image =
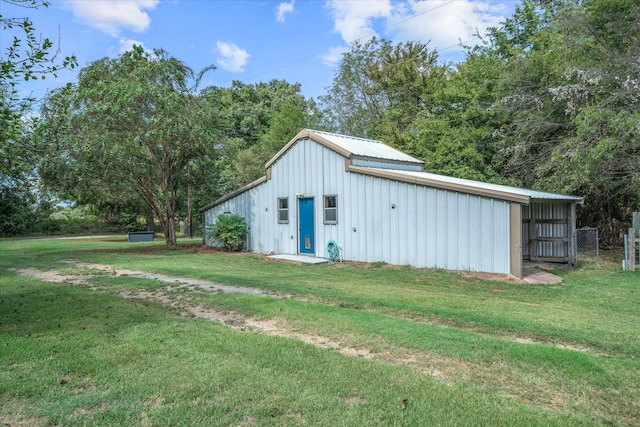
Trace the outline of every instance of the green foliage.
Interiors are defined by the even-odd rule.
[[[247,225],[245,219],[241,216],[236,214],[230,215],[221,214],[217,218],[215,224],[211,226],[207,232],[207,237],[219,244],[229,251],[234,250],[240,250],[244,242],[247,229]]]
[[[115,227],[92,216],[84,217],[76,217],[66,218],[49,216],[36,222],[32,231],[33,236],[63,236],[86,235],[94,235],[116,233],[122,233],[126,231],[119,227]]]
[[[327,96],[321,97],[325,127],[344,133],[380,139],[424,161],[427,171],[471,179],[486,180],[503,183],[508,180],[501,176],[502,163],[498,155],[500,148],[494,131],[505,121],[501,109],[489,107],[496,102],[496,96],[492,91],[494,79],[499,77],[499,71],[490,60],[471,56],[466,64],[460,64],[457,69],[438,64],[438,55],[425,44],[416,42],[394,44],[389,41],[374,39],[363,44],[356,42],[344,56],[339,71]]]
[[[138,216],[132,213],[122,212],[107,221],[93,215],[87,214],[84,210],[75,208],[53,208],[47,203],[42,201],[38,203],[34,194],[28,191],[23,191],[15,187],[7,186],[0,189],[0,237],[19,236],[80,235],[114,233],[125,233],[129,231],[141,231],[146,230],[146,226],[138,220]]]
[[[21,191],[20,189],[15,187],[2,185],[0,188],[0,236],[17,236],[24,235],[33,229],[37,218],[35,199],[33,195],[28,192]]]
[[[125,212],[121,212],[117,217],[112,220],[109,224],[115,230],[118,232],[146,231],[146,225],[138,221],[138,217],[135,213]]]
[[[638,144],[640,112],[640,69],[637,59],[640,55],[640,3],[634,0],[540,1],[524,0],[505,22],[481,35],[482,45],[467,48],[467,58],[454,66],[438,65],[436,54],[420,43],[397,43],[374,39],[365,43],[355,42],[344,56],[328,94],[321,98],[325,128],[353,135],[380,139],[424,161],[427,171],[448,175],[586,197],[586,203],[578,212],[578,223],[601,229],[601,243],[622,244],[620,239],[631,220],[630,213],[640,209],[640,148]]]
[[[304,113],[297,105],[287,104],[282,106],[276,111],[272,112],[268,127],[264,128],[260,134],[257,143],[244,150],[239,151],[235,160],[235,171],[237,174],[234,178],[235,186],[251,182],[265,175],[265,164],[283,147],[287,144],[292,137],[305,127],[306,119]]]
[[[640,106],[637,58],[640,54],[638,35],[640,31],[640,4],[627,0],[592,0],[582,2],[525,2],[503,26],[492,30],[489,44],[481,56],[498,56],[504,59],[497,93],[501,108],[505,109],[510,119],[500,131],[505,150],[506,172],[529,186],[543,190],[576,194],[586,196],[586,203],[579,213],[579,222],[601,229],[601,243],[619,244],[622,231],[630,225],[630,213],[640,206],[640,191],[636,184],[640,178],[639,148],[637,142]]]
[[[40,128],[42,136],[52,143],[52,153],[42,164],[41,173],[48,186],[92,204],[130,204],[135,196],[152,210],[162,227],[167,246],[176,246],[176,216],[181,190],[194,182],[188,168],[198,171],[211,169],[216,156],[217,122],[210,96],[196,96],[189,84],[194,78],[193,72],[181,62],[157,49],[151,58],[138,45],[132,50],[115,59],[105,58],[92,63],[80,71],[78,84],[66,87],[52,93],[43,109],[45,120]]]
[[[222,131],[220,150],[220,158],[215,167],[216,177],[214,195],[223,195],[239,188],[265,175],[264,164],[302,128],[311,127],[316,123],[317,110],[314,102],[305,100],[299,84],[291,84],[281,80],[273,80],[264,83],[245,84],[235,80],[230,88],[220,88],[206,92],[216,99],[216,107],[219,112]]]
[[[3,50],[0,54],[0,173],[16,179],[24,178],[24,175],[32,171],[35,163],[35,156],[40,148],[30,135],[36,119],[26,117],[37,100],[30,96],[23,96],[22,93],[29,92],[22,87],[32,80],[45,79],[47,75],[56,76],[61,69],[74,68],[78,64],[74,55],[58,60],[59,50],[54,50],[54,43],[48,38],[43,38],[38,32],[29,18],[6,17],[0,5],[0,29],[4,43]],[[48,7],[49,2],[37,0],[1,0],[0,4],[4,4],[9,10],[13,7],[29,8]]]
[[[446,67],[437,64],[437,52],[428,48],[427,44],[416,42],[409,42],[395,45],[389,41],[374,38],[364,43],[354,41],[349,52],[345,53],[328,94],[320,98],[323,114],[323,127],[350,135],[380,139],[402,145],[402,141],[406,134],[410,133],[415,120],[426,115],[436,107],[433,101],[433,95],[444,82]]]

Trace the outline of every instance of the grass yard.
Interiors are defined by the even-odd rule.
[[[450,272],[373,264],[301,265],[271,261],[253,254],[233,254],[201,249],[198,240],[182,240],[180,249],[166,250],[161,242],[129,244],[123,236],[104,238],[74,239],[0,239],[0,425],[5,426],[134,426],[200,425],[205,426],[387,426],[513,426],[640,425],[640,273],[622,272],[615,257],[585,269],[561,268],[554,272],[565,279],[561,285],[525,284],[515,280],[500,281]]]

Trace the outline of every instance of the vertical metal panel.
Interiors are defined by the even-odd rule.
[[[522,219],[522,206],[516,203],[511,203],[510,208],[510,247],[511,252],[510,259],[511,257],[510,273],[517,277],[522,277]]]
[[[470,229],[470,222],[463,212],[469,212],[469,196],[467,195],[463,197],[459,197],[456,215],[456,221],[458,225],[457,234],[455,241],[457,250],[457,255],[459,259],[459,263],[464,269],[468,269],[471,264],[470,253],[471,251],[469,239]]]
[[[397,229],[399,221],[398,214],[398,206],[402,200],[398,191],[397,182],[377,178],[371,182],[377,184],[373,190],[375,192],[373,200],[372,211],[376,220],[374,224],[374,229],[378,230],[384,236],[397,235]],[[393,264],[399,264],[400,239],[391,239],[386,242],[375,243],[372,259],[385,260]],[[396,205],[396,209],[392,211],[391,206],[392,203]]]
[[[380,196],[375,201],[373,209],[379,214],[381,223],[375,228],[382,231],[382,236],[388,236],[390,238],[378,245],[382,248],[387,248],[388,255],[385,257],[384,252],[378,251],[374,257],[396,265],[406,263],[403,259],[402,253],[407,244],[406,240],[401,238],[399,230],[401,222],[398,206],[406,206],[405,199],[403,198],[400,190],[403,186],[396,181],[386,180],[378,178],[375,182],[378,184],[376,191]],[[389,196],[393,196],[396,201],[397,208],[392,211],[390,205]],[[395,239],[389,236],[397,236]]]
[[[482,251],[481,242],[476,239],[472,239],[471,231],[480,229],[482,225],[482,218],[477,213],[479,210],[481,200],[476,197],[468,197],[468,202],[469,206],[468,210],[469,216],[466,220],[470,225],[469,230],[470,231],[467,237],[467,245],[469,249],[469,266],[480,265],[482,257]]]
[[[403,220],[407,228],[402,231],[402,235],[413,236],[418,236],[417,231],[419,220],[418,216],[415,221],[410,220],[413,212],[418,212],[418,186],[414,185],[407,185],[407,203],[401,211]],[[418,262],[418,256],[419,238],[407,239],[407,244],[405,247],[407,251],[406,257],[407,261],[405,261],[407,264],[414,265]]]
[[[427,258],[427,224],[428,220],[427,197],[427,191],[420,191],[416,185],[416,199],[415,208],[413,211],[417,212],[421,209],[422,215],[416,222],[416,230],[415,235],[423,237],[416,239],[416,256],[413,265],[417,265],[418,260]]]
[[[448,208],[447,218],[445,223],[447,224],[447,234],[446,238],[447,243],[446,254],[447,264],[459,265],[461,264],[460,259],[459,248],[457,244],[459,227],[461,221],[458,217],[459,213],[463,217],[461,222],[464,222],[464,216],[460,210],[458,205],[458,201],[461,195],[459,193],[447,192],[446,195],[446,201]],[[449,226],[449,224],[454,224],[454,226]]]
[[[435,188],[424,188],[427,196],[426,205],[426,210],[427,214],[425,219],[427,222],[427,232],[424,236],[427,242],[427,256],[425,259],[426,266],[433,267],[437,264],[435,261],[438,250],[438,244],[436,232],[438,227],[437,218],[437,202],[436,197],[437,193]]]
[[[435,236],[437,247],[435,265],[441,268],[449,268],[446,257],[448,248],[446,220],[447,222],[448,215],[448,207],[446,201],[447,191],[436,190],[436,202],[435,232],[436,230]]]

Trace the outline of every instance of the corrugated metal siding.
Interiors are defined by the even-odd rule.
[[[398,265],[503,273],[510,272],[509,203],[502,201],[354,173],[345,172],[343,156],[308,139],[303,139],[296,144],[272,165],[272,179],[249,190],[205,212],[207,223],[211,223],[218,214],[228,211],[246,216],[249,227],[248,249],[253,251],[296,254],[298,250],[296,193],[314,198],[316,256],[324,257],[327,241],[334,240],[342,247],[345,260],[372,262],[381,261]],[[323,225],[323,195],[338,195],[338,225]],[[289,197],[289,224],[277,224],[277,197]]]
[[[552,202],[533,202],[528,206],[522,206],[522,215],[523,223],[522,227],[523,239],[523,256],[531,257],[531,251],[528,243],[531,237],[529,221],[533,218],[537,220],[563,220],[563,224],[554,224],[536,223],[536,233],[538,237],[557,238],[564,238],[568,236],[568,214],[567,203],[550,201]],[[568,258],[568,245],[564,242],[538,242],[536,246],[536,252],[533,256],[547,258]]]
[[[419,267],[435,267],[449,269],[509,273],[510,264],[509,237],[509,203],[500,201],[356,174],[347,174],[347,182],[354,196],[340,219],[346,223],[338,229],[337,243],[344,247],[344,255],[346,259],[372,262],[383,261],[393,264],[407,264]]]

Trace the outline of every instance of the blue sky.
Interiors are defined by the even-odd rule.
[[[300,83],[304,96],[316,98],[324,94],[332,82],[340,56],[354,40],[366,41],[373,36],[399,42],[412,40],[430,42],[429,46],[438,49],[442,61],[456,61],[463,58],[458,45],[460,41],[474,43],[474,33],[498,24],[511,15],[518,1],[458,0],[293,0],[284,1],[249,0],[51,0],[49,8],[25,9],[0,1],[0,12],[5,18],[30,16],[38,32],[60,44],[61,56],[76,54],[80,67],[103,57],[116,57],[136,43],[147,49],[161,48],[196,71],[212,64],[218,69],[207,74],[200,86],[229,86],[233,80],[249,83],[279,79]],[[77,71],[64,71],[55,78],[21,84],[21,90],[39,96],[46,91],[76,81]],[[0,58],[4,58],[11,37],[7,31],[0,35]]]

